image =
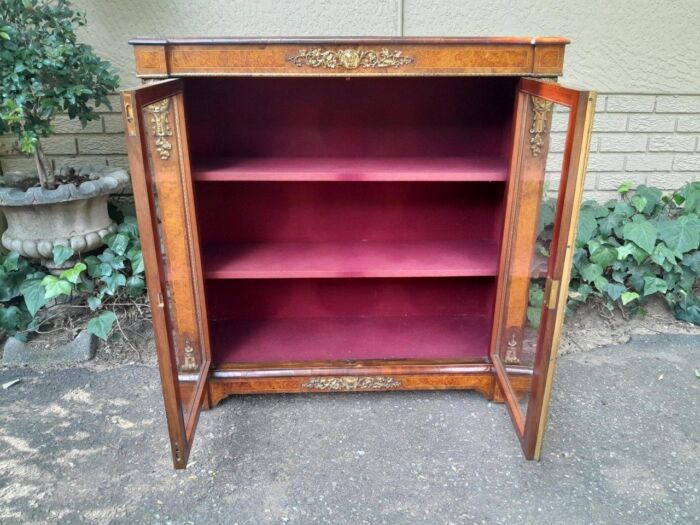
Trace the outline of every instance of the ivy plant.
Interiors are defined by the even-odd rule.
[[[569,308],[593,299],[601,301],[609,311],[619,307],[624,312],[641,312],[648,299],[657,294],[661,294],[678,319],[700,325],[700,298],[698,294],[700,267],[700,183],[694,182],[669,195],[663,195],[659,189],[640,185],[633,189],[630,184],[623,184],[619,189],[620,198],[611,200],[603,204],[593,201],[584,201],[580,214],[569,294]],[[554,217],[554,200],[543,202],[537,248],[543,256],[548,256]],[[542,301],[541,284],[535,283],[530,289],[530,307],[528,314],[531,324],[538,325]]]
[[[22,338],[32,331],[39,331],[44,324],[50,321],[52,308],[66,304],[87,309],[92,315],[86,326],[87,331],[94,334],[104,340],[108,339],[116,321],[115,306],[127,304],[143,295],[145,290],[144,265],[135,217],[124,217],[116,232],[105,237],[106,248],[98,255],[89,255],[58,275],[47,274],[42,268],[34,266],[14,252],[0,258],[0,329],[11,335]],[[53,253],[54,262],[59,265],[74,256],[73,250],[65,246],[55,246]]]
[[[57,112],[66,112],[71,119],[77,118],[84,127],[88,122],[100,118],[94,109],[103,104],[109,107],[107,95],[118,88],[118,77],[111,69],[109,63],[99,58],[90,46],[77,42],[76,29],[86,24],[84,13],[72,9],[69,0],[1,0],[0,5],[0,114],[0,133],[11,132],[17,137],[21,152],[34,155],[41,187],[52,188],[56,185],[52,167],[46,158],[39,140],[53,134],[52,120]]]

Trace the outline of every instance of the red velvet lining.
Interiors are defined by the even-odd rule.
[[[405,358],[444,359],[487,356],[495,278],[472,278],[354,279],[209,280],[206,287],[215,362],[250,362],[337,359],[382,359]]]

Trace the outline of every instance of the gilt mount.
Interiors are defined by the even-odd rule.
[[[169,120],[169,99],[164,99],[146,107],[151,114],[151,123],[152,131],[155,141],[156,149],[161,160],[168,160],[173,146],[167,138],[173,135]]]
[[[532,125],[529,131],[531,136],[530,141],[530,147],[533,157],[539,157],[545,142],[543,136],[546,132],[547,120],[547,115],[550,111],[552,107],[552,102],[535,96],[531,97],[532,102],[533,116]]]
[[[395,68],[414,63],[414,58],[403,56],[400,50],[391,50],[384,48],[378,51],[372,50],[361,50],[353,49],[331,50],[320,48],[302,49],[295,55],[291,56],[287,59],[298,67],[306,66],[316,68],[340,69],[375,68]]]
[[[310,378],[306,383],[302,384],[302,388],[325,391],[357,391],[396,388],[401,386],[401,382],[387,376],[370,376],[364,377],[346,376],[340,377],[318,377]]]

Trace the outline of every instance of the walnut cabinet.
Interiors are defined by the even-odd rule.
[[[231,394],[471,389],[505,404],[527,459],[540,456],[564,312],[596,94],[558,85],[567,40],[560,38],[487,38],[247,39],[133,39],[138,76],[148,80],[143,87],[123,92],[123,112],[174,466],[185,468],[200,414]]]

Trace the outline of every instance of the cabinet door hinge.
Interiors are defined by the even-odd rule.
[[[545,291],[544,295],[545,299],[545,304],[548,309],[553,309],[557,307],[557,300],[559,292],[560,286],[560,281],[548,278],[545,287]]]

